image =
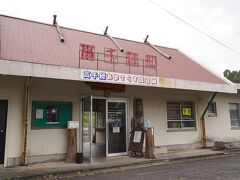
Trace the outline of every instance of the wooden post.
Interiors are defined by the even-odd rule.
[[[76,141],[77,135],[77,129],[68,129],[67,132],[68,139],[67,150],[67,156],[66,161],[69,162],[76,162],[77,145],[77,139]]]
[[[135,98],[134,101],[134,105],[133,110],[134,112],[135,126],[134,128],[138,126],[139,124],[143,129],[144,127],[144,122],[143,107],[143,100],[138,98]]]
[[[145,149],[145,154],[146,158],[153,159],[155,159],[154,148],[154,129],[152,128],[148,128],[146,132],[146,137],[145,144],[146,142]]]
[[[207,147],[206,138],[205,122],[205,121],[204,117],[202,117],[200,121],[201,125],[201,127],[202,133],[201,131],[202,135],[201,133],[202,137],[202,148],[206,148]]]

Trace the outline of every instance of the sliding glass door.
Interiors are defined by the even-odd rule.
[[[108,156],[111,156],[125,154],[127,153],[126,147],[127,149],[126,142],[126,132],[127,112],[127,105],[126,101],[116,100],[107,100],[107,119],[106,126],[107,124],[106,131],[106,151]]]
[[[92,129],[92,96],[89,96],[82,98],[82,131],[83,155],[84,160],[87,161],[91,162],[92,160],[92,132],[93,134]]]

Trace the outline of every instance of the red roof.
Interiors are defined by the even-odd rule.
[[[85,44],[94,45],[95,49],[95,52],[104,52],[104,48],[110,48],[117,49],[111,40],[107,37],[103,35],[92,33],[66,28],[60,28],[66,42],[61,43],[55,26],[6,16],[0,15],[0,59],[4,59],[37,63],[48,64],[89,69],[93,69],[96,68],[96,62],[88,62],[84,61],[79,63],[79,50],[80,44]],[[138,53],[138,57],[144,59],[146,55],[150,55],[157,56],[157,76],[161,77],[179,79],[205,82],[223,84],[227,84],[226,82],[212,73],[176,49],[157,46],[160,50],[170,55],[173,59],[169,60],[159,54],[149,46],[143,43],[119,38],[115,38],[118,43],[122,46],[125,51]],[[98,65],[99,70],[111,71],[112,65],[109,63],[100,63]],[[129,68],[125,68],[126,65],[116,66],[116,71],[126,73]],[[136,74],[142,73],[142,68],[138,67],[133,67],[131,73]],[[149,75],[155,75],[155,70],[148,70]],[[121,53],[119,50],[118,55],[126,57],[126,53]]]

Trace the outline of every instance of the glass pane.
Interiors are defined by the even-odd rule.
[[[180,114],[180,103],[178,102],[167,102],[167,119],[170,120],[179,120],[181,119]]]
[[[181,122],[179,121],[168,121],[168,128],[181,128]]]
[[[215,113],[215,102],[213,102],[209,105],[208,109],[208,113],[213,113],[211,114]]]
[[[231,121],[233,119],[238,120],[239,119],[238,104],[229,104],[230,116]]]
[[[108,153],[117,153],[126,152],[126,106],[125,102],[108,102],[108,128],[109,132],[108,136]]]
[[[106,100],[104,99],[93,99],[92,108],[93,106],[92,112],[93,116],[92,117],[92,157],[105,157],[106,155],[106,125],[105,127],[106,121]]]
[[[183,128],[194,128],[195,126],[195,121],[183,121],[182,124]]]
[[[195,103],[191,102],[182,101],[181,103],[182,119],[185,120],[194,120],[194,115],[195,113],[194,108],[194,104]]]
[[[91,134],[92,136],[91,124],[92,114],[91,110],[92,110],[91,106],[92,102],[91,103],[92,99],[91,97],[86,97],[85,99],[84,97],[82,102],[83,108],[82,120],[83,126],[83,141],[82,139],[83,145],[83,155],[84,159],[90,160],[91,162],[91,144],[92,139]]]
[[[240,125],[239,120],[231,120],[231,126],[234,127],[240,127]]]
[[[59,112],[57,107],[55,106],[46,106],[46,119],[47,123],[58,123],[59,121]]]

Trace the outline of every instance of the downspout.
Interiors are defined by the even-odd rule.
[[[202,148],[206,148],[207,147],[206,132],[205,125],[205,121],[204,117],[210,105],[214,99],[217,93],[218,92],[214,92],[214,93],[211,98],[207,105],[207,106],[204,111],[200,119],[200,123],[202,134],[201,132],[202,138],[201,136],[202,144]]]
[[[24,130],[24,143],[22,155],[22,164],[20,164],[24,166],[27,165],[27,143],[28,137],[27,139],[28,135],[28,115],[29,101],[30,87],[32,79],[32,77],[28,77],[27,80],[26,85],[24,89],[24,95],[25,93],[24,102],[24,110],[23,114]]]

